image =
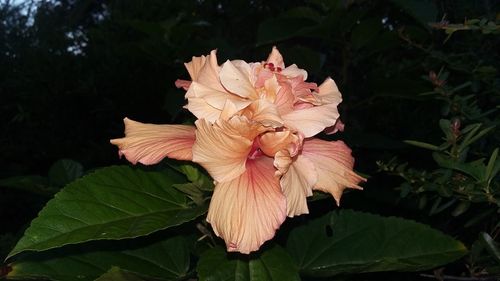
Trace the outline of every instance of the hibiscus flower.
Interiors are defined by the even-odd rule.
[[[166,157],[183,160],[189,160],[199,164],[209,172],[216,184],[210,204],[207,219],[216,234],[225,240],[228,251],[235,251],[247,254],[258,249],[266,241],[273,237],[285,218],[308,213],[306,197],[311,196],[314,189],[330,193],[338,204],[344,188],[361,188],[357,185],[364,179],[353,172],[354,160],[348,147],[341,141],[325,141],[312,137],[326,128],[334,126],[338,117],[337,104],[341,101],[340,94],[332,79],[328,79],[318,87],[314,84],[305,82],[306,72],[293,65],[285,68],[278,50],[274,48],[266,62],[249,64],[243,61],[228,61],[221,67],[217,64],[214,50],[209,56],[195,57],[186,65],[192,81],[178,80],[177,85],[187,89],[188,109],[199,118],[193,126],[144,124],[125,118],[125,137],[110,141],[119,147],[119,153],[133,163],[154,164]]]

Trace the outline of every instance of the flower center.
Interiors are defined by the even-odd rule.
[[[253,144],[248,156],[248,159],[255,159],[263,155],[263,153],[259,146],[257,139],[255,140],[254,140]]]

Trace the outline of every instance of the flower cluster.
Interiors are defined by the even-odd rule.
[[[157,163],[166,157],[196,162],[206,169],[213,178],[216,184],[209,208],[207,219],[216,234],[225,240],[228,251],[247,253],[258,250],[261,245],[272,237],[286,218],[308,213],[307,197],[312,195],[313,189],[330,193],[338,204],[344,189],[348,187],[360,189],[358,185],[364,179],[353,172],[354,160],[348,147],[341,141],[325,141],[313,137],[321,132],[333,133],[343,129],[337,107],[342,100],[341,95],[334,81],[329,77],[320,85],[306,82],[307,72],[293,64],[285,67],[282,55],[274,48],[265,62],[250,63],[240,60],[226,61],[223,65],[218,64],[215,50],[206,56],[194,57],[185,65],[192,80],[176,80],[176,86],[186,90],[187,109],[197,117],[196,126],[144,124],[125,118],[125,138],[110,140],[130,162],[148,165]]]

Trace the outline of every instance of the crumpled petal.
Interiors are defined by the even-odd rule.
[[[193,147],[193,161],[202,165],[216,181],[221,182],[232,180],[245,172],[245,164],[252,147],[254,138],[258,135],[266,130],[262,125],[249,121],[246,117],[238,116],[234,116],[227,121],[218,119],[213,125],[204,119],[197,120],[195,124],[197,128],[196,135],[196,141]]]
[[[266,241],[271,239],[286,217],[286,202],[285,197],[282,193],[278,178],[274,176],[273,159],[265,157],[261,157],[254,160],[248,160],[246,172],[228,182],[219,182],[216,186],[211,200],[207,218],[217,236],[221,237],[225,240],[228,251],[235,251],[247,254],[258,249]]]
[[[219,79],[220,68],[218,64],[216,54],[216,50],[212,50],[210,54],[206,56],[193,57],[191,62],[185,64],[185,66],[188,71],[193,82],[197,82],[205,86],[217,91],[225,91]]]
[[[223,86],[230,92],[244,98],[257,98],[257,94],[253,85],[249,79],[251,71],[252,71],[250,66],[244,62],[238,61],[238,68],[232,62],[228,60],[223,65],[220,72],[219,76]]]
[[[294,129],[303,133],[306,138],[314,136],[326,128],[334,125],[339,115],[337,107],[342,100],[341,95],[334,81],[330,78],[327,78],[324,83],[319,86],[319,92],[315,94],[317,98],[319,98],[323,105],[294,110],[286,114],[282,115],[282,117],[287,127]]]
[[[242,115],[246,116],[249,119],[260,123],[267,126],[275,128],[283,126],[284,122],[281,118],[277,109],[274,104],[264,99],[259,99],[254,101],[247,107],[242,111]]]
[[[318,139],[306,139],[304,141],[301,156],[305,157],[313,163],[318,175],[317,183],[312,187],[315,190],[331,193],[339,206],[340,200],[343,190],[347,188],[362,189],[358,184],[362,181],[367,180],[353,172],[354,160],[351,154],[351,149],[341,141],[325,141]]]
[[[231,93],[219,91],[201,84],[197,82],[193,82],[186,94],[186,98],[188,99],[188,103],[185,107],[199,119],[205,119],[213,123],[219,118],[227,100],[230,100],[235,106],[238,111],[248,106],[251,102]]]
[[[300,77],[302,77],[302,80],[307,80],[308,74],[305,70],[298,68],[298,66],[294,64],[292,64],[281,71],[281,74],[289,78]]]
[[[192,147],[195,141],[195,127],[186,125],[161,125],[140,123],[124,117],[125,131],[125,137],[117,139],[110,140],[111,143],[119,147],[119,154],[125,156],[127,160],[134,164],[138,162],[147,165],[156,164],[166,157],[182,160],[192,160]]]

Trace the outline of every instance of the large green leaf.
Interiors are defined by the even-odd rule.
[[[195,206],[186,196],[174,189],[172,185],[180,182],[171,179],[166,173],[146,172],[125,166],[116,166],[101,169],[68,185],[51,200],[33,221],[21,239],[9,255],[10,257],[24,251],[40,251],[63,246],[69,244],[75,244],[93,240],[133,238],[178,225],[195,218],[206,211],[206,206]]]
[[[100,276],[99,278],[95,279],[95,281],[143,281],[145,280],[129,272],[121,270],[119,267],[112,267],[109,271]]]
[[[204,252],[201,256],[197,269],[200,281],[225,281],[229,280],[250,281],[277,281],[288,280],[286,281],[300,280],[298,273],[297,268],[286,251],[278,245],[273,246],[260,252],[249,255],[245,255],[233,253],[227,253],[225,249],[219,246]]]
[[[467,250],[462,243],[426,225],[395,217],[386,217],[348,210],[333,212],[292,230],[288,238],[287,249],[298,265],[304,275],[325,277],[343,273],[355,273],[385,271],[418,271],[428,269],[454,261],[465,254]]]
[[[12,270],[7,276],[8,279],[48,279],[62,281],[72,281],[76,280],[87,281],[93,280],[108,272],[105,276],[110,276],[118,274],[108,271],[114,266],[128,272],[132,272],[145,277],[151,277],[163,280],[176,280],[180,279],[188,274],[190,262],[190,256],[188,240],[180,235],[162,241],[151,243],[143,243],[144,241],[133,241],[136,243],[124,243],[129,241],[117,241],[103,245],[103,243],[72,246],[39,253],[32,253],[22,256],[11,264]],[[124,249],[129,247],[133,249]]]

